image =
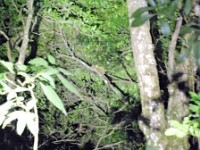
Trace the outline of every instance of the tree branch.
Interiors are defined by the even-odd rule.
[[[176,27],[174,32],[172,36],[172,37],[168,50],[168,68],[169,66],[168,73],[168,79],[171,80],[172,78],[172,76],[174,72],[174,63],[175,61],[174,54],[175,56],[174,52],[175,54],[175,49],[177,42],[177,41],[179,34],[182,23],[183,18],[181,17],[180,16],[177,20]]]
[[[24,30],[24,34],[21,47],[20,46],[19,55],[18,62],[16,63],[20,64],[24,64],[26,54],[26,50],[28,46],[29,38],[29,33],[31,25],[33,14],[33,4],[34,0],[27,0],[28,14],[27,20],[26,23]]]
[[[61,31],[61,35],[64,43],[67,49],[69,50],[71,54],[71,58],[73,59],[84,66],[87,69],[96,74],[103,80],[105,84],[109,86],[109,89],[110,87],[113,91],[117,91],[120,90],[116,88],[107,77],[105,73],[100,72],[96,67],[91,66],[84,61],[80,58],[77,56],[76,55],[71,48],[67,40],[65,35],[64,35],[63,31]],[[62,55],[61,53],[60,55]]]

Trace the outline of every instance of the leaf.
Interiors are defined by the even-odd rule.
[[[8,62],[1,60],[0,63],[1,61],[2,65],[6,67],[10,72],[14,74],[15,73],[14,68],[14,64],[10,62]]]
[[[190,11],[191,13],[192,7],[192,1],[190,0],[186,0],[185,2],[184,9],[183,10],[186,15],[189,15]]]
[[[62,76],[64,75],[58,74],[57,75],[58,78],[64,86],[71,92],[75,94],[81,98],[82,98],[82,97],[78,91],[72,84],[73,83],[71,83]]]
[[[189,92],[190,95],[193,101],[200,101],[200,94],[194,93],[196,92]]]
[[[36,104],[36,100],[32,99],[26,103],[26,108],[29,110],[33,109]]]
[[[196,64],[200,69],[200,42],[196,42],[194,43],[193,44],[193,52]]]
[[[38,74],[40,75],[45,74],[46,75],[50,75],[48,76],[53,75],[54,75],[58,73],[59,72],[58,69],[51,67],[49,67],[43,71]]]
[[[71,75],[72,75],[72,73],[68,71],[67,70],[60,67],[59,66],[58,70],[65,75],[68,75],[66,76]]]
[[[17,70],[20,71],[24,71],[24,73],[27,69],[27,66],[22,64],[16,64]]]
[[[177,128],[181,128],[182,126],[179,122],[175,120],[171,120],[170,123],[171,126]]]
[[[199,113],[200,111],[200,110],[199,106],[193,104],[189,104],[189,110],[193,111],[191,112]]]
[[[0,84],[3,86],[3,90],[7,92],[10,92],[12,90],[7,84],[0,80]]]
[[[182,138],[186,136],[187,136],[188,133],[181,130],[177,130],[176,135],[178,138]]]
[[[161,23],[161,25],[160,30],[163,35],[168,36],[171,32],[171,30],[169,24],[166,22],[165,22]]]
[[[66,111],[64,107],[64,105],[62,101],[55,91],[54,91],[52,87],[48,85],[44,85],[41,81],[40,83],[41,87],[45,95],[49,101],[59,109],[66,115],[67,115]]]
[[[56,88],[55,82],[54,78],[48,75],[44,74],[40,75],[42,76],[42,79],[43,77],[45,81],[49,82],[50,85],[54,88]],[[40,79],[41,79],[41,78],[40,77]]]
[[[7,97],[8,102],[9,100],[13,100],[12,99],[17,97],[17,93],[13,91],[11,92],[9,92],[7,96]]]
[[[165,133],[166,136],[171,136],[176,135],[176,134],[178,130],[177,128],[170,128],[166,130]]]
[[[39,58],[35,58],[29,61],[28,63],[32,65],[39,66],[43,66],[48,67],[48,63],[45,59],[38,57]]]
[[[131,18],[139,19],[137,18],[141,17],[142,14],[147,11],[155,9],[152,7],[146,6],[148,7],[142,7],[136,10],[131,16]]]
[[[142,15],[134,19],[131,24],[132,27],[137,27],[142,25],[148,20],[155,15],[149,14],[145,14],[143,15]]]
[[[148,4],[149,4],[154,7],[156,6],[156,4],[154,0],[146,0]]]
[[[56,64],[56,60],[55,59],[52,55],[48,54],[47,57],[48,61],[52,64],[55,65]]]
[[[31,83],[35,81],[35,80],[31,75],[24,72],[18,72],[18,75],[20,75],[24,77],[25,78],[24,83]]]
[[[35,119],[35,114],[31,113],[32,112],[27,112],[26,115],[26,120],[27,126],[30,132],[35,136],[38,134],[39,130],[38,124],[37,123]]]
[[[24,111],[15,111],[10,113],[9,112],[8,116],[3,123],[2,127],[3,129],[14,120],[18,118],[19,117],[24,115]]]
[[[18,116],[17,126],[16,129],[17,127],[16,131],[17,129],[17,134],[20,135],[22,134],[26,126],[26,120],[28,119],[24,119],[26,114],[26,112],[23,112],[25,113],[20,116]]]

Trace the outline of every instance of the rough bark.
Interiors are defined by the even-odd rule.
[[[142,113],[141,118],[139,122],[140,128],[144,134],[147,142],[147,145],[151,145],[156,147],[160,149],[166,149],[163,147],[167,146],[163,143],[163,133],[165,129],[166,122],[164,112],[164,106],[160,99],[161,95],[160,91],[158,74],[156,61],[154,55],[154,49],[150,33],[150,26],[148,21],[145,24],[139,27],[135,28],[131,28],[131,37],[132,49],[134,57],[135,65],[137,72],[139,83],[141,99],[142,109]],[[145,0],[127,0],[128,5],[129,15],[130,15],[136,10],[141,7],[147,6]]]
[[[142,112],[139,122],[140,128],[144,134],[146,139],[146,146],[152,146],[160,150],[185,150],[189,149],[189,146],[187,138],[179,139],[175,137],[166,137],[164,133],[168,125],[168,120],[170,119],[181,120],[186,113],[188,112],[183,109],[186,109],[187,98],[185,94],[185,91],[181,91],[179,87],[179,83],[182,84],[182,81],[178,82],[172,82],[169,87],[170,92],[170,96],[168,108],[167,115],[165,114],[166,110],[164,109],[164,105],[161,96],[157,66],[154,54],[154,49],[150,32],[150,27],[149,22],[147,22],[141,26],[136,28],[130,27],[131,39],[131,44],[134,57],[135,65],[139,82],[140,94],[141,98]],[[127,0],[129,17],[135,11],[139,8],[147,6],[146,1],[144,0]],[[172,67],[174,71],[169,74],[178,71],[182,71],[181,67],[177,67],[177,69]],[[129,20],[131,24],[131,19],[129,19]],[[171,41],[176,42],[177,41]]]

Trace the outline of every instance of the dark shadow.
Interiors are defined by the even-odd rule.
[[[11,128],[8,127],[4,129],[0,129],[0,138],[1,136],[0,145],[0,149],[5,150],[30,150],[32,145],[31,145],[32,143],[30,139],[29,140],[27,133],[26,135],[26,131],[22,136],[17,135],[16,131],[11,129]]]
[[[35,24],[35,26],[32,32],[33,38],[32,37],[32,42],[30,42],[31,49],[30,53],[26,59],[25,62],[26,63],[31,59],[35,58],[37,55],[38,47],[39,33],[39,29],[42,19],[42,17],[38,16],[37,16],[38,18]]]

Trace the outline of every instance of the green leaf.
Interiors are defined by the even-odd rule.
[[[198,94],[194,92],[189,92],[191,97],[193,101],[200,101],[200,94]]]
[[[137,18],[141,17],[142,14],[147,11],[155,9],[152,7],[150,7],[146,6],[148,7],[143,7],[136,10],[131,16],[131,18],[139,19]]]
[[[63,68],[59,67],[58,70],[65,75],[68,75],[66,76],[71,75],[72,75],[72,73]]]
[[[165,133],[166,136],[171,136],[176,135],[176,134],[178,130],[177,128],[170,128],[166,130]]]
[[[131,24],[132,27],[137,27],[142,25],[148,20],[155,15],[149,14],[145,14],[143,15],[142,15],[134,19]]]
[[[193,44],[193,52],[196,64],[200,69],[200,42],[199,41],[194,43]]]
[[[191,112],[199,113],[200,111],[200,107],[196,105],[192,104],[189,104],[189,110],[193,111]]]
[[[38,74],[44,75],[43,74],[51,76],[52,75],[54,75],[58,73],[59,72],[58,69],[52,67],[48,67],[48,68]]]
[[[156,4],[154,0],[146,0],[148,4],[149,4],[154,7],[156,6]]]
[[[166,22],[162,22],[161,25],[160,30],[163,35],[168,36],[171,32],[171,30],[169,24]]]
[[[14,74],[15,73],[14,68],[14,64],[10,62],[8,62],[1,60],[0,63],[7,68],[10,72]]]
[[[59,109],[66,115],[67,115],[66,111],[64,107],[64,105],[62,101],[55,91],[54,91],[52,87],[48,85],[44,85],[41,81],[40,83],[41,87],[45,95],[49,101]]]
[[[32,65],[39,66],[43,66],[47,67],[48,65],[48,63],[45,59],[41,58],[37,57],[39,58],[35,58],[29,61],[28,63]]]
[[[52,64],[55,65],[56,64],[56,60],[55,59],[52,55],[48,54],[47,57],[48,61]]]
[[[179,122],[175,120],[171,120],[170,123],[171,126],[177,128],[181,128],[182,126]]]
[[[27,69],[27,66],[22,64],[16,64],[17,70],[20,71],[24,71],[24,73]]]
[[[192,1],[190,0],[186,0],[185,2],[184,9],[183,10],[186,15],[187,15],[191,12],[192,8]]]
[[[42,74],[41,76],[46,80],[44,81],[48,81],[50,85],[54,88],[56,88],[55,82],[54,78],[50,76],[47,74]]]
[[[71,92],[75,94],[81,98],[82,98],[82,97],[78,91],[72,84],[73,83],[71,83],[62,76],[64,75],[58,74],[57,75],[58,78],[64,86]]]

